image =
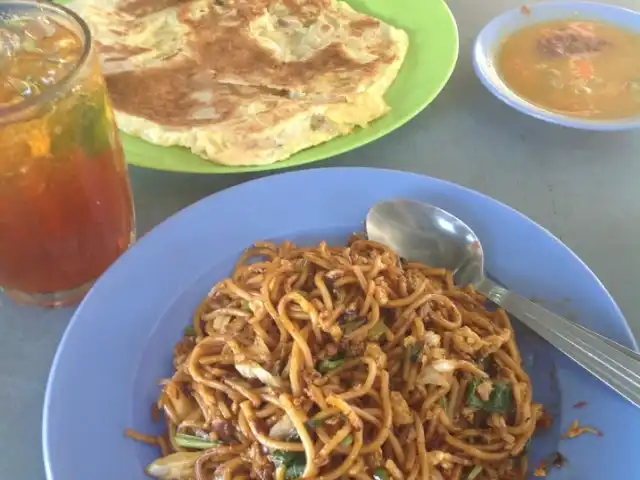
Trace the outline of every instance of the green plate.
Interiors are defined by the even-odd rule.
[[[215,174],[260,171],[291,167],[325,159],[351,150],[375,140],[401,126],[421,111],[438,95],[452,74],[458,55],[458,35],[456,23],[450,10],[443,0],[346,0],[354,9],[374,16],[406,31],[409,35],[410,43],[405,61],[395,81],[385,96],[391,111],[365,128],[359,128],[350,134],[302,151],[283,161],[267,165],[251,166],[224,166],[209,162],[181,147],[162,147],[151,144],[141,139],[125,134],[121,134],[127,161],[136,166],[168,171]]]

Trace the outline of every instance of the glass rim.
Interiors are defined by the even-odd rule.
[[[47,1],[19,0],[0,0],[0,10],[5,6],[17,6],[26,7],[25,12],[35,9],[46,13],[47,11],[54,14],[62,14],[72,19],[81,29],[83,36],[84,44],[82,53],[71,70],[58,82],[50,88],[43,92],[14,105],[6,107],[0,106],[0,125],[6,122],[10,117],[21,113],[55,99],[58,94],[66,89],[86,64],[88,60],[92,49],[93,41],[90,29],[87,23],[75,12],[66,6]]]

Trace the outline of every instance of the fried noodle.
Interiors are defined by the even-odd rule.
[[[384,246],[355,235],[346,247],[334,248],[322,243],[317,248],[298,248],[290,243],[258,243],[241,257],[231,277],[216,284],[196,311],[192,326],[174,349],[174,376],[162,381],[162,391],[154,408],[162,412],[168,433],[158,438],[127,431],[132,438],[161,447],[163,455],[146,468],[150,476],[175,480],[313,478],[323,480],[346,478],[421,479],[522,479],[526,470],[526,447],[543,409],[532,401],[531,381],[523,369],[510,322],[504,310],[487,307],[485,299],[470,288],[456,288],[448,271],[405,261]]]

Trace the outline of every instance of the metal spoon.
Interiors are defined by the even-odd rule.
[[[640,407],[640,355],[633,351],[584,327],[552,313],[541,306],[487,278],[484,271],[483,249],[475,233],[463,222],[451,214],[439,208],[419,202],[406,200],[392,200],[376,204],[367,214],[366,227],[368,237],[391,248],[404,258],[422,262],[437,268],[445,268],[452,271],[455,284],[461,287],[471,285],[479,292],[511,314],[569,357],[634,404]]]

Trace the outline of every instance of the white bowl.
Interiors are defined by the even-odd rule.
[[[636,116],[610,120],[576,118],[549,111],[533,104],[521,97],[509,88],[496,70],[495,57],[504,39],[522,28],[542,22],[567,19],[585,20],[605,22],[640,34],[640,13],[616,6],[590,2],[550,2],[533,4],[524,9],[519,8],[511,10],[495,18],[485,26],[476,39],[473,51],[473,61],[476,74],[489,91],[508,105],[524,113],[548,122],[574,128],[602,131],[613,131],[640,128],[640,115]],[[640,61],[640,51],[638,51],[638,61]]]

